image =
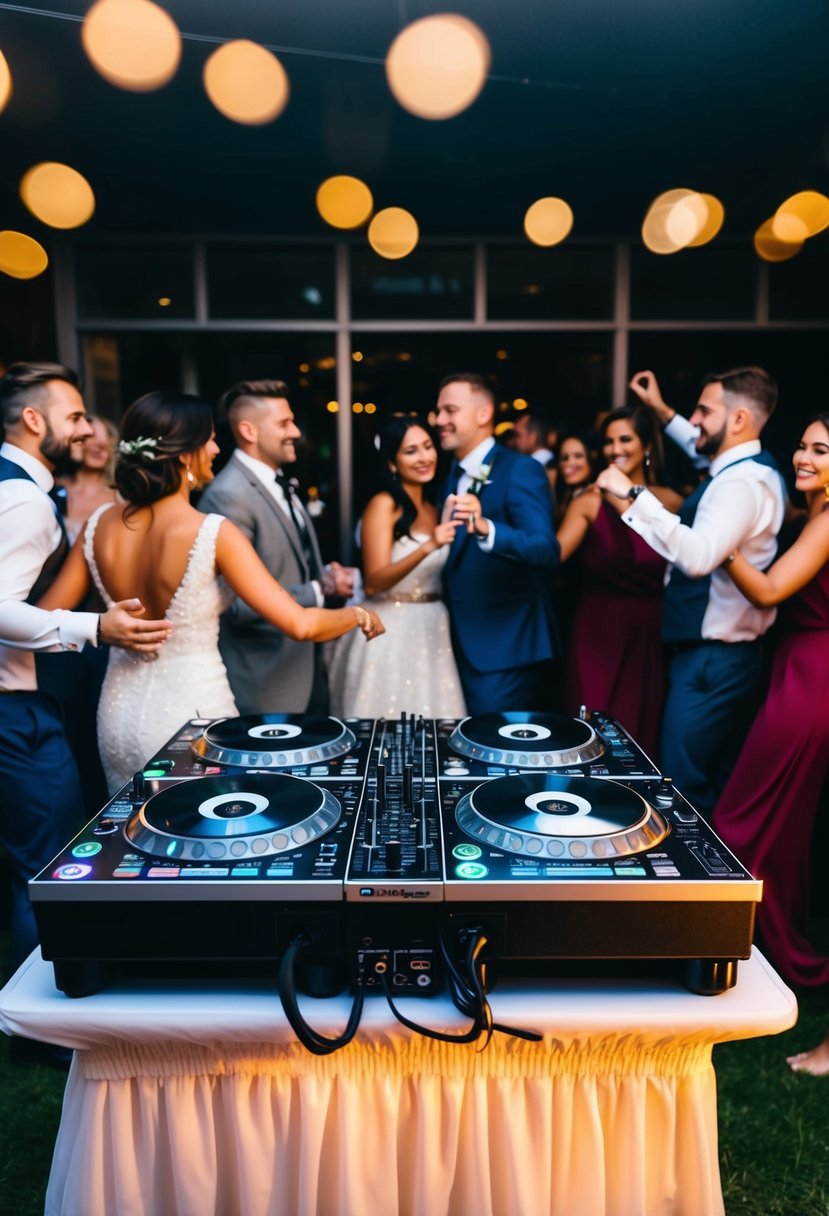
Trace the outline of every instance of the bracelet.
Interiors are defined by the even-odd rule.
[[[724,566],[729,566],[735,559],[737,555],[737,551],[733,552],[725,558],[722,564]]]
[[[100,646],[102,643],[102,614],[98,614],[96,630],[96,646]]]

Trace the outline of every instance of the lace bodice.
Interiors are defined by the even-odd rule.
[[[185,722],[196,717],[222,717],[236,714],[236,709],[218,647],[219,617],[232,598],[231,590],[216,572],[216,542],[223,516],[206,514],[190,550],[184,574],[165,613],[175,629],[152,662],[137,652],[112,648],[98,710],[99,745],[110,794],[120,788],[136,770],[143,766]],[[93,580],[107,607],[114,603],[101,578],[94,556],[94,536],[100,516],[111,507],[105,505],[90,516],[83,550]]]
[[[386,599],[392,599],[401,594],[414,599],[420,596],[442,596],[442,571],[449,552],[449,546],[445,546],[430,553],[387,592],[374,598],[381,602]],[[428,535],[416,533],[410,536],[406,535],[394,541],[389,559],[392,564],[400,560],[422,545],[428,539]]]
[[[205,646],[218,643],[218,617],[231,603],[233,593],[223,579],[216,574],[215,564],[216,542],[219,529],[224,517],[215,513],[205,516],[191,547],[183,577],[171,600],[165,615],[174,625],[174,629],[161,654],[204,651]],[[94,583],[106,606],[110,607],[114,603],[101,578],[94,556],[94,538],[99,519],[110,506],[106,504],[96,510],[89,519],[84,545],[84,555]]]

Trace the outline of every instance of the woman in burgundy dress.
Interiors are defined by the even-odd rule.
[[[604,709],[618,719],[648,753],[656,753],[664,691],[661,632],[662,603],[665,562],[595,493],[588,491],[573,500],[557,533],[563,562],[581,547],[581,592],[575,612],[568,653],[565,686],[565,709],[574,715],[582,704],[592,709]],[[618,464],[635,484],[646,485],[672,511],[683,501],[674,491],[656,484],[660,462],[660,438],[649,411],[637,406],[617,408],[605,418],[600,432],[604,462]]]
[[[821,789],[829,764],[829,413],[823,413],[808,425],[793,458],[797,488],[806,494],[807,521],[798,540],[765,574],[755,569],[738,553],[727,558],[726,569],[742,593],[756,606],[773,606],[793,596],[783,616],[786,627],[774,654],[769,691],[749,733],[733,773],[714,811],[714,827],[747,868],[765,883],[757,921],[764,948],[787,982],[812,987],[829,984],[829,958],[817,954],[806,936],[810,907],[810,856],[813,827]],[[792,1066],[810,1066],[806,1056]]]

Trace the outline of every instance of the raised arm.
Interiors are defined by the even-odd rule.
[[[743,595],[756,607],[771,607],[794,595],[812,580],[829,559],[829,511],[825,510],[806,524],[796,542],[765,572],[758,570],[740,553],[736,552],[726,559],[724,569]]]
[[[367,595],[374,595],[387,591],[420,564],[428,554],[451,542],[460,523],[459,519],[437,523],[428,539],[396,562],[391,561],[394,525],[400,512],[390,494],[382,493],[372,497],[363,514],[361,533],[363,557],[364,585]]]
[[[235,524],[226,519],[220,526],[216,549],[217,568],[235,593],[241,598],[260,616],[296,640],[323,642],[336,638],[359,626],[368,639],[386,632],[377,614],[360,606],[331,609],[300,606],[292,597],[270,574],[250,543]]]

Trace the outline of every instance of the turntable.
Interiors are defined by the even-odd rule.
[[[495,776],[550,769],[573,775],[647,777],[658,775],[657,768],[619,723],[602,713],[583,709],[579,718],[573,719],[562,715],[514,711],[473,716],[457,722],[449,720],[438,723],[438,741],[441,775],[455,778]]]
[[[156,756],[149,760],[144,772],[146,779],[174,779],[242,769],[257,769],[286,772],[315,780],[338,777],[358,779],[365,774],[374,726],[373,720],[355,719],[344,722],[337,718],[313,715],[264,713],[220,720],[195,719],[184,725]]]

